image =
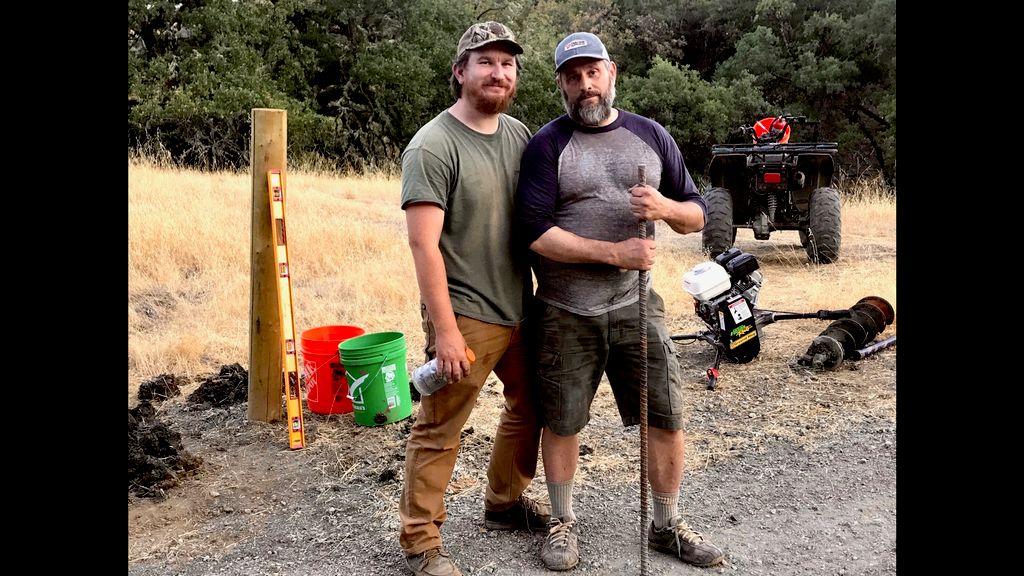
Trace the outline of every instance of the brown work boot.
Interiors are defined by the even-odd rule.
[[[548,536],[542,547],[540,555],[544,565],[550,570],[561,571],[573,569],[579,562],[579,557],[578,539],[575,520],[568,520],[564,521],[554,516],[548,524],[549,530]]]
[[[546,530],[550,517],[550,505],[532,499],[522,494],[517,501],[508,509],[498,512],[485,510],[484,526],[490,530],[518,530],[522,529],[537,530]]]
[[[450,558],[450,553],[439,546],[434,548],[429,549],[422,553],[415,555],[407,555],[406,560],[407,564],[415,576],[463,576],[462,573]]]
[[[713,566],[724,562],[724,554],[719,548],[706,542],[701,534],[689,528],[682,518],[677,515],[667,527],[658,530],[652,521],[649,531],[649,546],[656,550],[677,556],[684,562],[701,567]]]

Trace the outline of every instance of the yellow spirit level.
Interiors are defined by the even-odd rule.
[[[285,223],[285,192],[281,170],[269,170],[268,175],[268,186],[276,270],[278,281],[279,316],[281,327],[282,370],[283,386],[286,396],[286,404],[289,448],[295,450],[305,448],[305,442],[301,394],[298,377],[291,287]]]

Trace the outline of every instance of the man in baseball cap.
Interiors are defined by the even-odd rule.
[[[515,97],[522,49],[511,30],[497,21],[472,25],[459,40],[451,68],[451,86],[455,102],[419,129],[402,154],[402,208],[406,214],[408,237],[421,298],[420,311],[424,329],[426,360],[434,359],[449,384],[420,400],[420,409],[406,444],[405,477],[399,505],[401,524],[399,539],[408,565],[415,576],[459,576],[463,574],[442,544],[441,527],[447,518],[444,497],[457,460],[461,433],[491,372],[502,381],[504,401],[491,452],[484,502],[484,527],[490,530],[546,530],[551,508],[524,495],[536,472],[540,434],[533,398],[529,348],[522,327],[532,294],[532,281],[525,252],[514,248],[515,229],[512,208],[521,154],[531,134],[522,122],[504,113]]]
[[[493,21],[489,21],[472,25],[463,34],[458,43],[452,67],[452,74],[450,78],[450,86],[453,96],[458,100],[462,99],[464,79],[457,76],[467,68],[471,52],[498,48],[513,56],[517,73],[522,67],[518,56],[523,53],[523,48],[516,42],[514,33],[504,24]],[[496,105],[496,112],[503,112],[511,103],[515,96],[517,81],[512,81],[511,86],[511,91],[506,99]]]
[[[559,42],[554,54],[556,81],[567,113],[542,127],[524,150],[516,197],[518,234],[535,254],[536,304],[531,310],[538,359],[535,367],[536,387],[543,425],[542,453],[551,508],[548,535],[539,555],[549,570],[570,570],[580,563],[578,531],[572,496],[579,455],[579,434],[590,420],[590,409],[603,377],[607,375],[624,427],[641,423],[640,394],[647,394],[650,448],[647,454],[653,500],[653,520],[647,528],[650,547],[700,567],[723,563],[725,554],[685,522],[678,506],[684,465],[683,404],[685,390],[666,323],[664,301],[639,272],[652,269],[656,254],[655,221],[661,220],[679,235],[702,230],[707,208],[670,133],[657,121],[614,107],[617,69],[602,41],[592,33],[576,31]],[[643,293],[651,303],[642,322],[638,304]],[[646,323],[648,342],[645,359],[639,328]],[[640,373],[647,373],[647,387],[640,385]],[[647,230],[638,238],[638,222]]]

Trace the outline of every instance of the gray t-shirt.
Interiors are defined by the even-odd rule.
[[[619,109],[618,118],[606,127],[583,127],[564,115],[543,126],[530,142],[522,157],[522,172],[517,191],[517,215],[527,247],[554,225],[583,238],[613,242],[618,242],[638,236],[638,222],[630,210],[629,189],[638,183],[637,165],[645,165],[648,184],[671,200],[696,202],[706,212],[706,206],[689,173],[676,143],[660,123]],[[601,264],[562,263],[537,255],[533,264],[538,283],[536,298],[579,315],[594,316],[638,302],[638,272]],[[648,223],[647,238],[654,238],[654,224]]]
[[[402,209],[414,202],[430,202],[446,210],[440,246],[446,269],[450,297],[455,312],[481,321],[504,325],[516,325],[525,317],[525,304],[532,293],[532,283],[521,241],[514,236],[514,198],[519,172],[519,159],[531,134],[524,124],[508,115],[500,114],[498,130],[493,134],[482,134],[469,128],[445,110],[422,127],[412,139],[402,155]]]

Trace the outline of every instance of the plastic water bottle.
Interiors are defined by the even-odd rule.
[[[431,395],[445,386],[449,383],[446,376],[438,372],[437,365],[437,359],[435,358],[413,370],[412,381],[416,389],[421,395],[426,396]],[[466,354],[470,363],[475,362],[475,354],[471,349],[465,348]]]

